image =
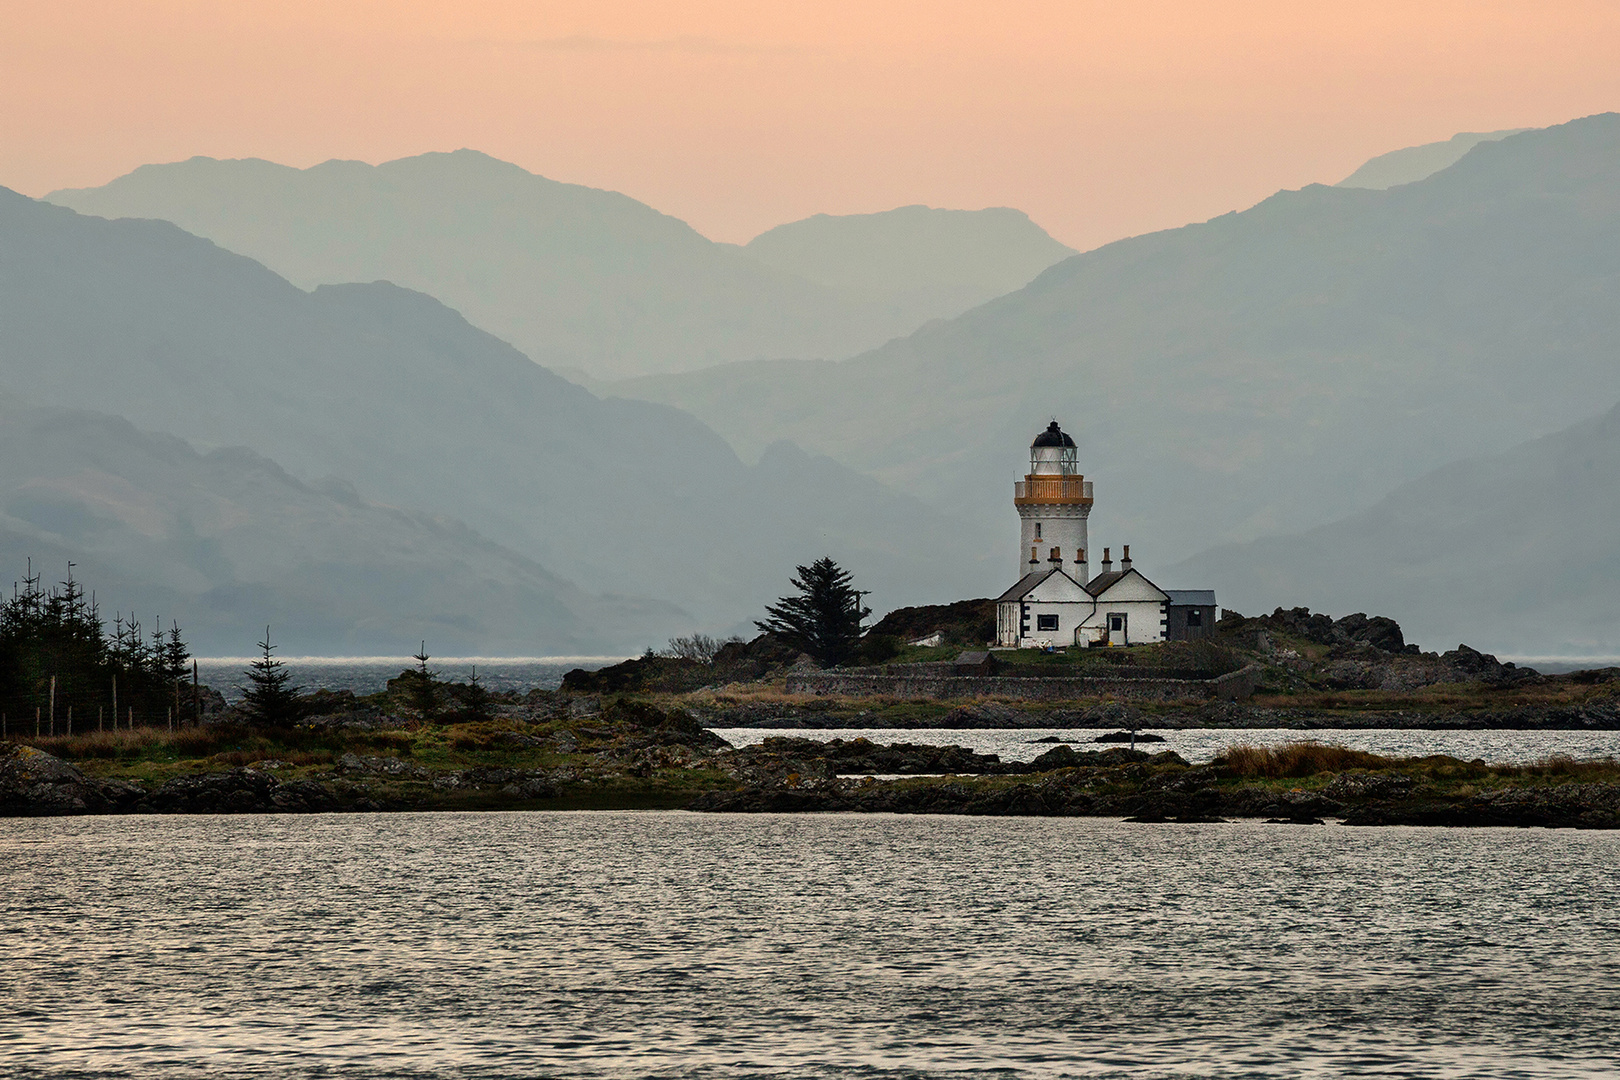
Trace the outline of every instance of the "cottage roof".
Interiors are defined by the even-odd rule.
[[[1056,568],[1044,569],[1026,574],[1012,587],[997,598],[997,603],[1020,600],[1038,585],[1053,574],[1062,572]]]
[[[1110,572],[1099,575],[1082,587],[1093,597],[1098,599],[1111,589],[1129,577],[1135,577],[1157,593],[1167,597],[1166,593],[1137,570],[1133,568],[1128,570]]]
[[[1216,606],[1217,603],[1214,590],[1164,590],[1169,598],[1170,605],[1178,606]]]
[[[1094,596],[1098,596],[1108,588],[1124,577],[1127,571],[1110,571],[1098,575],[1084,586],[1087,592]]]

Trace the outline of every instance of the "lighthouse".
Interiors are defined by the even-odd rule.
[[[1014,501],[1020,520],[1018,582],[996,600],[998,648],[1061,648],[1069,646],[1124,646],[1211,636],[1218,611],[1213,590],[1162,590],[1133,565],[1129,545],[1123,545],[1117,571],[1107,547],[1098,561],[1102,571],[1093,577],[1088,571],[1088,519],[1093,503],[1092,485],[1079,473],[1076,443],[1054,420],[1031,443],[1029,472],[1015,484]]]
[[[1015,482],[1014,502],[1020,518],[1021,535],[1018,577],[1046,569],[1066,569],[1081,582],[1087,581],[1087,520],[1093,503],[1092,484],[1079,473],[1076,442],[1054,420],[1033,441],[1030,448],[1030,469],[1024,480]]]

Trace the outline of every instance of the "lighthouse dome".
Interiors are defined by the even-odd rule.
[[[1075,448],[1076,444],[1070,436],[1062,431],[1057,422],[1053,420],[1045,431],[1039,434],[1031,444],[1032,449],[1055,447],[1062,448]]]

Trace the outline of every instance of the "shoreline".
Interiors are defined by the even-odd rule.
[[[957,747],[774,735],[747,746],[731,747],[689,715],[639,702],[613,701],[592,711],[567,700],[564,715],[509,716],[479,725],[421,726],[414,729],[310,728],[285,733],[285,745],[251,731],[141,731],[82,738],[81,752],[129,749],[127,758],[86,756],[73,763],[34,746],[0,744],[0,816],[683,809],[712,813],[815,812],[1101,817],[1170,824],[1242,819],[1301,824],[1620,828],[1620,761],[1558,758],[1525,765],[1490,764],[1439,755],[1399,758],[1317,743],[1230,747],[1209,763],[1192,764],[1173,751],[1058,742],[1027,763]],[[259,748],[181,757],[188,739],[223,735],[232,746],[260,739]]]

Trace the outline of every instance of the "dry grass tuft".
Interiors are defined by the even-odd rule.
[[[1298,741],[1269,747],[1241,744],[1229,746],[1219,760],[1231,774],[1244,777],[1297,778],[1352,769],[1379,770],[1395,767],[1400,763],[1394,759],[1338,745],[1324,744],[1311,741]]]
[[[1545,757],[1515,770],[1521,775],[1528,776],[1555,777],[1592,781],[1613,780],[1620,774],[1620,762],[1612,757],[1589,760],[1580,760],[1566,754],[1558,754]]]

